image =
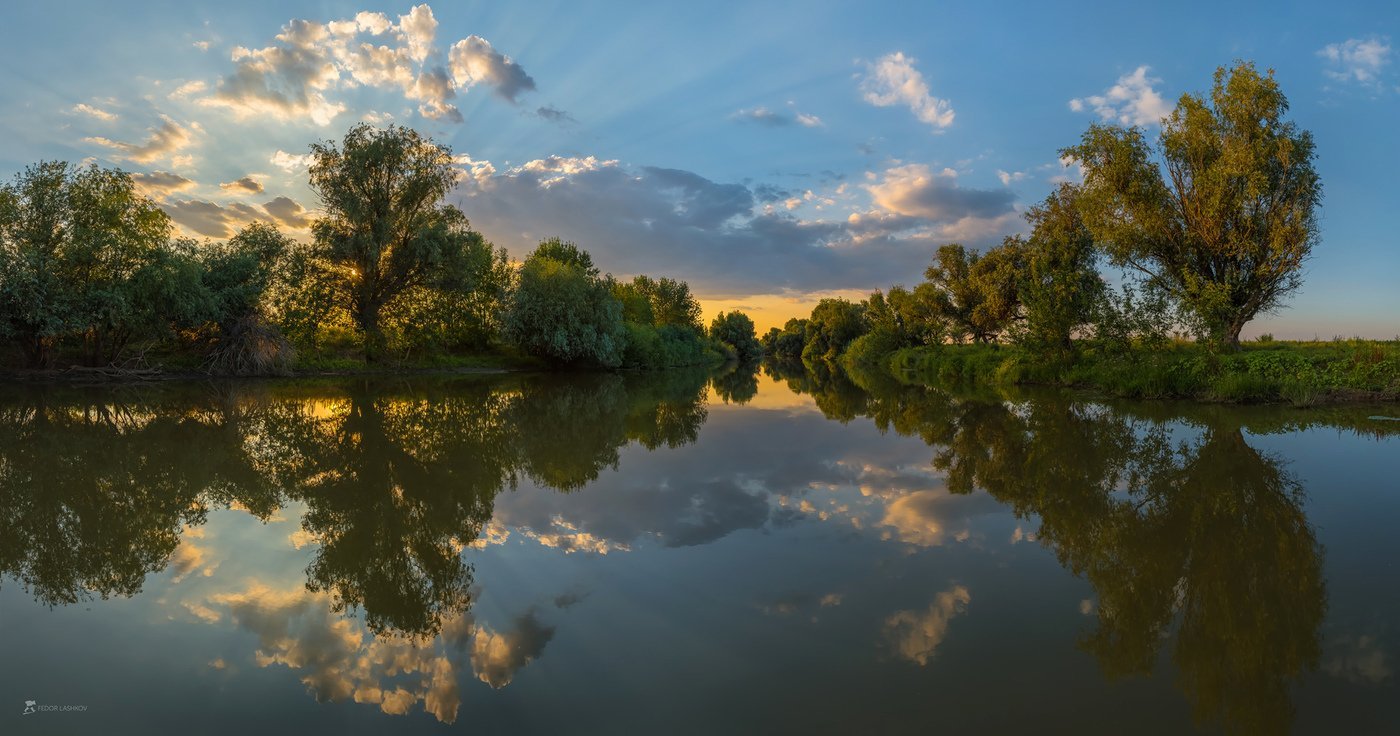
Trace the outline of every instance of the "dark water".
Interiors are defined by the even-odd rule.
[[[1054,395],[975,395],[901,386],[886,377],[771,373],[767,375],[505,376],[108,388],[15,387],[0,392],[0,733],[647,733],[1394,733],[1400,731],[1400,592],[1395,531],[1400,519],[1400,423],[1396,406],[1307,409],[1100,402]]]

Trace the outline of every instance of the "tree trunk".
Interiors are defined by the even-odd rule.
[[[1241,350],[1240,339],[1240,334],[1245,323],[1244,319],[1236,319],[1227,325],[1225,333],[1225,344],[1231,352],[1238,352]]]
[[[29,367],[36,369],[46,369],[52,367],[52,354],[50,340],[40,335],[30,335],[20,341]]]
[[[364,358],[366,363],[371,364],[379,362],[383,354],[385,346],[385,339],[379,323],[380,307],[377,303],[362,303],[356,315],[359,326],[364,335]]]

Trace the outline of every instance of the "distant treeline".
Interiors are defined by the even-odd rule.
[[[1191,335],[1214,349],[1238,349],[1242,327],[1255,317],[1277,309],[1301,281],[1301,269],[1318,237],[1316,214],[1321,195],[1311,134],[1282,119],[1289,106],[1270,73],[1260,74],[1250,62],[1217,70],[1211,96],[1183,95],[1153,143],[1141,128],[1092,124],[1078,145],[1061,150],[1061,157],[1083,168],[1083,183],[1064,183],[1026,214],[1029,236],[1013,236],[979,254],[954,243],[940,247],[921,284],[875,292],[859,304],[841,299],[822,300],[807,319],[795,319],[763,336],[765,351],[776,356],[814,360],[847,356],[865,363],[903,348],[966,343],[1015,343],[1054,360],[1071,360],[1084,345],[1116,352],[1163,346],[1178,334]],[[1099,275],[1102,264],[1119,269],[1124,277],[1114,289]]]
[[[0,339],[17,349],[11,355],[30,368],[128,365],[148,355],[195,364],[214,374],[283,374],[297,365],[320,366],[355,355],[374,363],[428,362],[445,356],[494,353],[529,355],[549,365],[658,368],[759,357],[759,346],[749,317],[737,312],[719,315],[706,331],[698,302],[682,280],[641,276],[625,282],[600,273],[587,252],[558,238],[545,240],[519,265],[473,230],[463,212],[444,201],[458,177],[450,149],[405,128],[358,125],[340,143],[314,144],[309,186],[321,197],[321,217],[313,222],[311,242],[297,242],[266,223],[252,223],[222,243],[176,237],[170,218],[120,170],[45,161],[28,168],[0,189]]]

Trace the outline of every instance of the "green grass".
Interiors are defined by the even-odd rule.
[[[1075,387],[1128,398],[1184,398],[1222,402],[1283,402],[1305,405],[1355,400],[1400,400],[1400,341],[1348,340],[1297,342],[1269,340],[1246,344],[1238,353],[1214,353],[1194,343],[1177,343],[1160,350],[1109,353],[1092,344],[1082,344],[1073,360],[1056,361],[1017,346],[930,346],[902,349],[889,356],[887,365],[902,379],[924,383],[984,383],[998,385],[1036,384]]]

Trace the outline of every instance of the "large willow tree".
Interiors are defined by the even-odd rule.
[[[366,361],[377,361],[386,345],[380,318],[387,305],[417,287],[442,288],[457,286],[470,277],[472,264],[483,251],[489,256],[490,246],[470,228],[462,211],[442,201],[457,181],[450,150],[408,128],[394,125],[382,130],[362,123],[350,129],[340,146],[330,141],[311,145],[314,159],[309,171],[311,188],[320,196],[323,215],[313,226],[317,255],[332,268],[332,287],[364,336]]]
[[[1084,165],[1085,179],[1080,205],[1085,222],[1116,265],[1136,270],[1172,295],[1196,317],[1207,336],[1217,343],[1237,347],[1242,326],[1258,315],[1279,308],[1285,296],[1300,286],[1302,267],[1318,237],[1316,214],[1322,188],[1313,165],[1314,143],[1310,133],[1283,119],[1289,105],[1270,71],[1262,76],[1251,63],[1239,62],[1231,69],[1218,68],[1210,98],[1183,94],[1152,145],[1141,128],[1092,125],[1079,145],[1062,151]]]

